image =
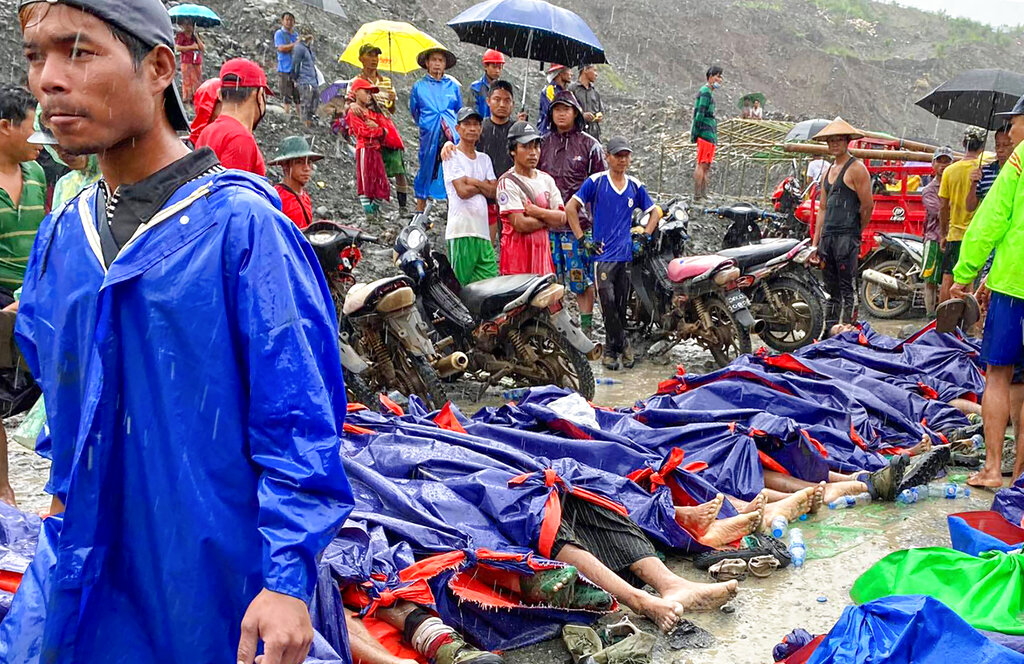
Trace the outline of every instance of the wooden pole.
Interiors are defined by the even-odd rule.
[[[899,138],[895,138],[891,136],[865,130],[860,130],[866,137],[884,140],[896,140],[899,148],[905,150],[933,153],[939,148],[936,146],[912,140]]]
[[[863,159],[875,159],[893,161],[910,161],[931,162],[933,154],[929,152],[894,150],[873,150],[852,148],[848,151],[854,156]],[[829,153],[827,146],[823,145],[788,143],[779,145],[784,151],[825,156]]]

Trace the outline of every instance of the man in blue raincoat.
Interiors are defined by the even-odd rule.
[[[176,90],[172,24],[160,0],[22,0],[20,13],[31,86],[57,139],[70,154],[98,153],[103,177],[44,220],[28,264],[17,328],[18,342],[47,399],[51,439],[40,444],[53,459],[49,485],[58,515],[45,522],[50,555],[37,555],[0,630],[0,661],[64,663],[251,662],[262,649],[264,664],[299,664],[314,637],[307,606],[317,579],[317,557],[351,509],[352,496],[339,456],[339,437],[346,407],[333,306],[312,250],[280,209],[280,200],[264,180],[220,167],[211,150],[188,151],[176,135],[189,125]]]
[[[462,104],[462,95],[460,83],[445,72],[455,66],[457,61],[455,55],[443,47],[435,47],[422,51],[417,58],[419,65],[427,71],[427,75],[414,84],[410,96],[410,114],[420,128],[419,167],[414,183],[417,210],[423,211],[428,198],[440,200],[446,199],[440,155],[442,146],[448,141],[455,142],[456,115]]]

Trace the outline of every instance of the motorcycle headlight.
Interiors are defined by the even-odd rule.
[[[320,230],[322,231],[317,231],[308,235],[307,238],[311,245],[318,246],[324,246],[332,242],[336,237],[338,233],[332,230]]]
[[[424,232],[417,228],[411,229],[406,238],[407,248],[413,251],[419,251],[427,242],[427,237]]]
[[[685,211],[681,208],[676,208],[672,214],[673,218],[678,221],[683,221],[687,220],[687,215]]]

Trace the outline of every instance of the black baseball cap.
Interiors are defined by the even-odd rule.
[[[613,137],[608,141],[607,150],[608,154],[615,155],[624,152],[631,152],[633,151],[628,142],[624,137]]]
[[[510,142],[514,141],[520,144],[527,144],[541,139],[542,137],[532,125],[524,121],[516,121],[508,131],[507,138]]]
[[[475,118],[482,122],[483,118],[481,113],[478,112],[474,107],[465,106],[460,109],[457,115],[457,123],[460,124],[470,118]]]
[[[154,48],[162,44],[174,51],[174,30],[167,10],[160,0],[20,0],[19,9],[41,2],[52,5],[63,4],[86,12],[140,40],[143,44]],[[165,107],[170,124],[177,131],[188,131],[190,123],[176,85],[173,83],[165,89]]]

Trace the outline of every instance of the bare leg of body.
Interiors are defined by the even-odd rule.
[[[816,490],[813,485],[788,495],[781,500],[769,502],[764,511],[761,527],[765,532],[769,531],[772,520],[779,516],[783,516],[789,521],[793,521],[810,511]]]
[[[371,635],[361,620],[353,614],[345,610],[346,624],[349,637],[351,653],[356,664],[411,664],[416,661],[399,658],[388,651]],[[393,625],[399,629],[404,629],[404,616],[401,625]]]
[[[761,523],[763,516],[763,508],[753,512],[740,514],[736,516],[723,519],[715,519],[703,533],[693,533],[697,542],[713,548],[721,548],[735,542],[745,536],[753,533]],[[679,510],[688,508],[676,508],[677,514]]]
[[[971,475],[967,480],[967,484],[978,487],[998,488],[1002,486],[1003,481],[1001,472],[1003,444],[1006,428],[1010,418],[1010,384],[1013,372],[1013,365],[1002,366],[988,365],[986,373],[986,385],[982,401],[982,414],[984,425],[986,460],[982,470]]]
[[[965,399],[957,398],[947,402],[953,407],[960,411],[965,415],[975,414],[980,415],[982,414],[982,406],[978,403]]]
[[[1024,384],[1011,384],[1010,393],[1010,408],[1014,426],[1015,438],[1015,448],[1014,479],[1018,478],[1024,470],[1024,421]]]
[[[689,531],[698,534],[703,534],[715,522],[725,499],[722,494],[718,494],[713,500],[696,506],[688,507],[675,507],[675,518],[678,523]]]
[[[664,595],[657,597],[632,586],[587,551],[572,545],[564,545],[555,558],[574,566],[589,579],[635,612],[648,617],[663,631],[669,631],[677,622],[679,617],[689,606],[691,610],[698,610],[698,606],[709,603],[711,597],[721,595],[725,598],[717,605],[724,604],[736,591],[736,581],[725,584],[694,584],[675,577],[657,558],[646,558],[631,565],[631,571]],[[688,585],[689,593],[677,592],[679,588],[661,583],[666,589],[665,593],[647,577],[656,576],[661,582],[661,576],[650,571],[656,562],[670,575]]]
[[[854,495],[869,491],[865,483],[857,481],[841,481],[837,482],[825,483],[822,498],[825,503],[831,502],[843,496]],[[765,470],[764,474],[766,486],[777,490],[791,492],[810,487],[821,486],[810,482],[772,471]]]

